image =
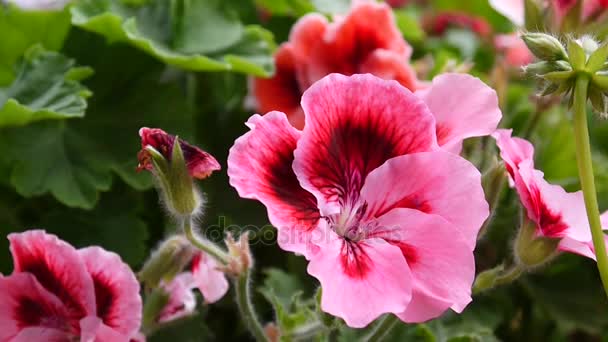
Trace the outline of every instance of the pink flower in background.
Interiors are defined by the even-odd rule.
[[[281,44],[275,56],[276,74],[270,79],[256,78],[252,81],[251,90],[257,112],[265,113],[274,110],[286,113],[289,120],[294,127],[301,129],[304,124],[304,115],[300,106],[300,99],[304,91],[315,82],[330,73],[340,73],[346,75],[361,73],[370,73],[383,78],[396,80],[407,88],[415,90],[417,82],[414,72],[409,64],[411,48],[404,40],[396,25],[390,6],[369,1],[356,3],[345,17],[336,17],[331,24],[326,18],[318,14],[310,14],[303,17],[293,26],[288,42]]]
[[[394,313],[407,322],[421,322],[438,316],[450,307],[459,312],[470,302],[470,289],[474,274],[473,251],[478,230],[488,215],[488,208],[480,182],[480,174],[469,162],[455,154],[444,151],[438,146],[434,114],[445,124],[446,144],[457,147],[467,134],[465,124],[457,125],[455,118],[470,111],[483,114],[497,110],[484,97],[496,95],[483,89],[483,83],[469,76],[446,75],[436,79],[431,88],[417,96],[394,81],[386,81],[371,75],[347,76],[332,74],[317,82],[303,94],[302,105],[306,122],[303,132],[293,128],[283,113],[277,112],[252,116],[247,124],[252,129],[236,141],[230,152],[228,163],[230,182],[242,197],[260,200],[267,208],[270,221],[278,230],[278,242],[283,249],[303,254],[309,261],[308,272],[320,281],[323,289],[322,306],[324,311],[342,318],[352,327],[363,327],[384,313]],[[451,114],[438,100],[441,96],[445,104],[458,102]],[[485,123],[475,122],[468,128],[473,131]],[[476,90],[463,99],[464,89]]]
[[[146,147],[151,146],[164,156],[170,162],[172,153],[175,136],[168,134],[162,130],[157,128],[152,128],[142,127],[139,132],[142,143],[142,149],[138,154],[139,164],[137,170],[152,170],[152,163]],[[180,139],[179,141],[190,175],[195,178],[200,179],[206,178],[214,171],[220,170],[221,166],[213,156],[195,146],[191,145]]]
[[[560,186],[549,184],[544,178],[544,174],[540,171],[535,169],[533,160],[534,148],[530,142],[521,138],[511,137],[511,130],[500,129],[492,136],[495,138],[509,175],[530,220],[536,223],[538,236],[560,239],[558,247],[561,250],[579,254],[595,259],[592,241],[586,214],[582,191],[568,193]]]
[[[71,341],[78,338],[84,341],[127,341],[137,336],[141,321],[142,302],[139,293],[139,284],[130,268],[115,254],[96,247],[90,247],[78,250],[55,236],[40,230],[34,230],[23,233],[12,234],[8,236],[14,261],[14,273],[0,279],[0,341]]]
[[[61,10],[71,2],[70,0],[1,0],[0,5],[4,2],[8,3],[12,3],[21,8],[27,10],[47,11],[48,10]]]
[[[185,317],[194,313],[196,306],[196,299],[193,291],[196,287],[202,293],[205,303],[210,304],[218,301],[227,293],[229,286],[228,282],[224,273],[217,269],[218,265],[214,259],[199,251],[194,257],[192,261],[191,272],[184,272],[176,276],[171,282],[162,286],[169,295],[169,301],[158,317],[158,321],[162,323]]]
[[[494,44],[497,50],[503,55],[506,62],[510,67],[517,68],[533,63],[534,57],[526,45],[518,34],[512,33],[514,34],[503,34],[495,36],[494,40]]]

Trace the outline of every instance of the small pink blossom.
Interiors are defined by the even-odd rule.
[[[0,341],[59,341],[79,339],[83,341],[127,341],[137,336],[141,322],[142,303],[139,294],[139,284],[130,268],[115,254],[96,247],[90,247],[78,250],[55,236],[40,230],[33,230],[8,236],[14,261],[14,273],[0,279]]]
[[[492,33],[491,27],[487,21],[484,18],[473,16],[469,14],[461,12],[444,12],[425,18],[424,26],[427,32],[434,35],[443,35],[448,29],[453,27],[467,29],[481,37],[485,37]]]
[[[511,136],[511,130],[500,129],[492,135],[495,138],[511,180],[527,213],[527,217],[536,224],[538,236],[559,239],[558,249],[582,255],[595,259],[595,255],[584,203],[582,191],[571,193],[566,192],[562,187],[548,183],[544,178],[544,174],[534,168],[534,146],[526,140]]]
[[[303,17],[293,26],[288,41],[280,46],[275,56],[276,73],[270,79],[256,78],[252,81],[251,88],[252,98],[258,111],[263,113],[276,110],[286,113],[289,120],[296,128],[301,129],[304,124],[304,116],[300,103],[303,92],[315,82],[330,73],[340,73],[346,75],[361,73],[371,73],[382,78],[396,80],[407,88],[414,90],[417,83],[415,73],[408,63],[412,49],[402,37],[389,6],[371,1],[359,1],[354,4],[350,12],[345,17],[336,17],[330,24],[324,16],[317,14],[310,14]]]
[[[198,252],[194,257],[192,261],[191,272],[184,272],[178,275],[171,281],[162,286],[169,295],[169,301],[158,317],[158,321],[162,323],[188,316],[194,313],[196,305],[196,299],[193,291],[196,287],[202,293],[205,303],[210,304],[218,301],[227,293],[229,286],[225,274],[218,269],[218,265],[216,261],[202,252]]]
[[[172,153],[175,136],[168,134],[162,130],[157,128],[152,128],[142,127],[139,132],[141,139],[142,150],[138,154],[139,164],[137,170],[151,170],[153,168],[149,153],[145,148],[151,146],[164,156],[170,162]],[[200,179],[206,178],[214,171],[220,170],[221,166],[213,156],[197,147],[189,144],[181,139],[179,141],[190,175],[195,178]]]
[[[464,75],[444,75],[435,79],[430,88],[415,95],[395,81],[386,81],[368,74],[348,76],[333,73],[312,85],[301,98],[306,123],[302,132],[290,125],[285,114],[280,112],[252,116],[247,123],[251,130],[236,141],[230,152],[228,163],[230,182],[242,197],[256,199],[265,204],[271,222],[278,230],[278,243],[283,249],[304,255],[309,261],[308,272],[319,280],[323,289],[321,304],[324,311],[343,318],[350,327],[364,327],[383,313],[393,313],[406,322],[421,322],[438,316],[449,308],[459,312],[470,302],[470,289],[474,274],[473,251],[478,230],[489,214],[480,181],[480,174],[468,161],[439,147],[459,148],[464,138],[493,132],[500,116],[494,92],[477,79]]]
[[[497,50],[503,54],[505,62],[511,67],[518,68],[533,63],[534,57],[524,42],[519,36],[520,35],[514,33],[512,34],[503,34],[495,36],[494,40],[494,44]]]

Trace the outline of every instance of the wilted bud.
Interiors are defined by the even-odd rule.
[[[194,251],[189,241],[180,235],[176,235],[162,242],[160,246],[150,257],[146,262],[138,275],[139,279],[149,287],[154,288],[163,280],[167,280],[171,279],[184,269],[184,268],[190,261],[194,255]]]
[[[536,228],[536,224],[532,221],[526,218],[524,219],[517,236],[514,247],[514,252],[517,262],[526,268],[532,268],[540,266],[552,260],[557,254],[557,248],[559,243],[559,239],[555,239],[537,236]]]
[[[253,267],[253,260],[249,245],[249,232],[245,231],[240,235],[238,243],[230,233],[228,233],[225,242],[228,248],[229,260],[225,266],[221,266],[220,269],[227,274],[234,276],[239,276]]]
[[[182,141],[178,137],[170,135],[159,129],[141,128],[140,133],[142,140],[142,149],[138,155],[139,162],[138,170],[151,170],[156,177],[165,202],[170,212],[176,216],[191,216],[202,206],[202,198],[193,186],[193,178],[203,179],[207,177],[214,171],[220,169],[219,163],[209,154],[192,145]]]
[[[567,54],[565,49],[561,42],[556,38],[548,34],[542,33],[522,33],[522,38],[532,53],[541,60],[546,61],[550,61],[567,60]]]

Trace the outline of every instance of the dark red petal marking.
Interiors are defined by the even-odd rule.
[[[319,218],[319,214],[314,196],[300,186],[297,178],[292,169],[292,165],[294,158],[293,154],[300,132],[292,127],[287,121],[284,114],[279,112],[271,112],[262,117],[258,115],[251,118],[248,123],[253,129],[237,140],[231,149],[228,161],[228,172],[230,179],[230,184],[237,189],[241,197],[257,199],[264,203],[268,210],[271,223],[278,228],[295,228],[309,230],[315,228]]]
[[[370,265],[372,261],[370,259],[363,248],[358,244],[364,244],[364,242],[356,242],[344,240],[341,250],[341,257],[340,261],[343,269],[344,274],[345,274],[352,278],[359,279],[363,279],[370,270]]]
[[[419,259],[419,257],[418,253],[415,248],[415,247],[405,242],[394,240],[387,240],[389,243],[398,247],[399,247],[409,266],[411,267],[417,263]]]
[[[294,169],[298,175],[301,183],[308,189],[329,202],[338,202],[344,205],[357,202],[359,192],[367,175],[389,159],[404,154],[431,150],[436,145],[434,121],[428,109],[417,97],[394,81],[385,81],[371,75],[356,75],[348,77],[333,73],[318,82],[305,93],[302,102],[307,118],[306,125],[296,151]]]
[[[389,205],[379,205],[381,210],[374,212],[374,217],[377,218],[387,213],[393,209],[398,208],[404,208],[415,209],[425,213],[432,213],[433,209],[430,203],[413,195],[409,195]]]
[[[76,322],[80,319],[92,313],[95,304],[93,296],[93,285],[90,277],[76,250],[71,246],[52,235],[47,234],[42,231],[30,231],[23,233],[9,235],[15,267],[15,273],[31,273],[45,289],[59,298],[69,311],[70,318]]]
[[[445,143],[447,139],[450,135],[450,128],[444,125],[438,124],[437,125],[436,129],[437,141],[440,146],[441,146]]]

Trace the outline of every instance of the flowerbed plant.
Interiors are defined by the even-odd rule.
[[[608,257],[605,244],[608,215],[608,154],[605,118],[608,108],[608,3],[602,0],[556,1],[347,1],[85,0],[73,1],[11,0],[0,4],[0,232],[7,237],[0,245],[0,341],[187,341],[212,340],[305,341],[527,341],[600,340],[608,334]]]

